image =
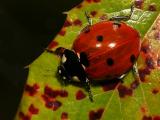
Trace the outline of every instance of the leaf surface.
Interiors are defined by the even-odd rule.
[[[83,120],[142,120],[160,120],[160,77],[160,51],[160,18],[157,17],[160,10],[160,1],[156,0],[146,0],[141,3],[135,2],[136,6],[131,19],[127,23],[136,29],[140,33],[142,40],[142,46],[140,55],[138,59],[138,68],[141,81],[136,80],[131,72],[123,79],[123,83],[105,83],[96,85],[92,84],[91,88],[92,90],[94,102],[90,102],[87,92],[83,88],[77,84],[70,84],[64,87],[57,78],[56,75],[57,67],[59,63],[59,58],[51,53],[45,52],[32,63],[29,68],[29,74],[19,108],[15,117],[15,120]],[[59,33],[50,44],[48,48],[54,51],[57,47],[62,46],[70,49],[74,40],[81,30],[88,24],[84,14],[85,11],[91,14],[94,23],[109,19],[110,17],[120,15],[128,15],[130,11],[131,0],[85,0],[79,5],[67,12],[67,19]]]

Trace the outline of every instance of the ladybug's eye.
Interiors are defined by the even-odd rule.
[[[130,57],[130,60],[133,64],[135,62],[135,58],[136,59],[134,54],[133,53]]]
[[[114,60],[112,58],[108,58],[107,60],[107,64],[110,66],[112,66],[114,64]]]
[[[97,41],[102,42],[103,40],[103,36],[101,35],[99,35],[96,37]]]

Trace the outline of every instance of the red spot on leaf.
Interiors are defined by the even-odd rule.
[[[56,111],[60,106],[61,108],[62,104],[60,101],[54,100],[48,100],[50,101],[46,101],[45,106],[48,108],[54,110],[52,111]]]
[[[142,106],[144,107],[141,107],[141,111],[144,115],[146,112],[146,107]]]
[[[38,114],[39,110],[40,109],[36,108],[32,103],[29,108],[29,112],[32,114]]]
[[[127,87],[123,85],[119,85],[118,89],[119,95],[122,99],[123,97],[127,96],[131,96],[133,93],[132,89],[131,88],[127,88]]]
[[[61,120],[68,120],[68,113],[66,112],[62,112],[61,116]]]
[[[150,116],[143,116],[142,120],[152,120],[152,117]]]
[[[64,90],[60,90],[59,93],[60,96],[63,97],[68,97],[68,92]]]
[[[150,48],[149,45],[142,45],[141,50],[142,52],[146,54],[146,53],[150,52]]]
[[[49,101],[50,99],[47,95],[43,94],[42,97],[44,101]]]
[[[56,111],[60,106],[61,108],[62,103],[61,102],[56,100],[56,101],[53,102],[53,111]]]
[[[102,0],[92,0],[97,3],[101,1]]]
[[[153,95],[154,94],[156,94],[160,91],[159,90],[155,88],[155,89],[152,90]]]
[[[93,110],[89,112],[89,120],[99,120],[101,117],[104,111],[104,109],[102,108],[98,109],[97,111],[93,111]]]
[[[134,89],[136,89],[139,85],[139,81],[138,80],[134,80],[131,84],[131,88]]]
[[[157,115],[153,117],[153,120],[160,120],[160,115]]]
[[[36,84],[35,84],[32,86],[27,84],[25,87],[25,91],[29,93],[30,96],[32,96],[36,94],[39,88],[40,87]]]
[[[154,61],[152,57],[148,56],[147,55],[145,62],[148,68],[153,69],[154,69]]]
[[[145,1],[141,0],[135,0],[135,6],[140,9],[142,9],[143,5],[143,2]]]
[[[44,95],[43,93],[42,97],[45,102],[45,106],[48,108],[53,110],[53,111],[57,110],[61,105],[62,107],[62,103],[60,101],[56,100],[57,95],[58,96],[63,97],[67,97],[68,96],[68,92],[63,90],[54,90],[51,88],[47,86],[46,86],[44,90]]]
[[[52,49],[58,45],[58,43],[57,42],[53,40],[50,44],[49,43],[48,49]]]
[[[68,27],[72,25],[72,22],[68,20],[66,20],[63,26],[64,27]]]
[[[48,108],[53,108],[53,101],[46,101],[45,107],[46,106]]]
[[[82,90],[78,90],[76,94],[76,99],[79,100],[84,99],[86,96]]]
[[[140,69],[139,72],[140,79],[142,82],[146,82],[145,76],[150,74],[150,70],[147,68],[143,69]]]
[[[47,86],[46,86],[44,90],[45,95],[47,95],[47,96],[52,98],[56,98],[57,96],[66,97],[68,96],[68,92],[64,90],[54,90],[51,88]]]
[[[91,11],[90,15],[91,14],[93,17],[98,13],[95,11]]]
[[[64,36],[66,32],[66,31],[62,29],[59,33],[59,35]]]
[[[77,19],[72,23],[76,26],[81,26],[82,25],[82,21],[78,19]]]
[[[26,115],[22,112],[19,112],[19,116],[21,120],[30,120],[32,118],[28,115]]]
[[[149,11],[156,11],[156,5],[157,4],[153,3],[149,5],[148,8]]]

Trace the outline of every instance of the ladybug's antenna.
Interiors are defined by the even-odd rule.
[[[85,15],[89,25],[91,26],[92,24],[92,20],[87,12],[85,10]]]

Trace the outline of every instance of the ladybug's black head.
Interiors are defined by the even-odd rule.
[[[54,52],[55,54],[61,57],[64,53],[65,49],[66,48],[60,47],[58,47]]]

